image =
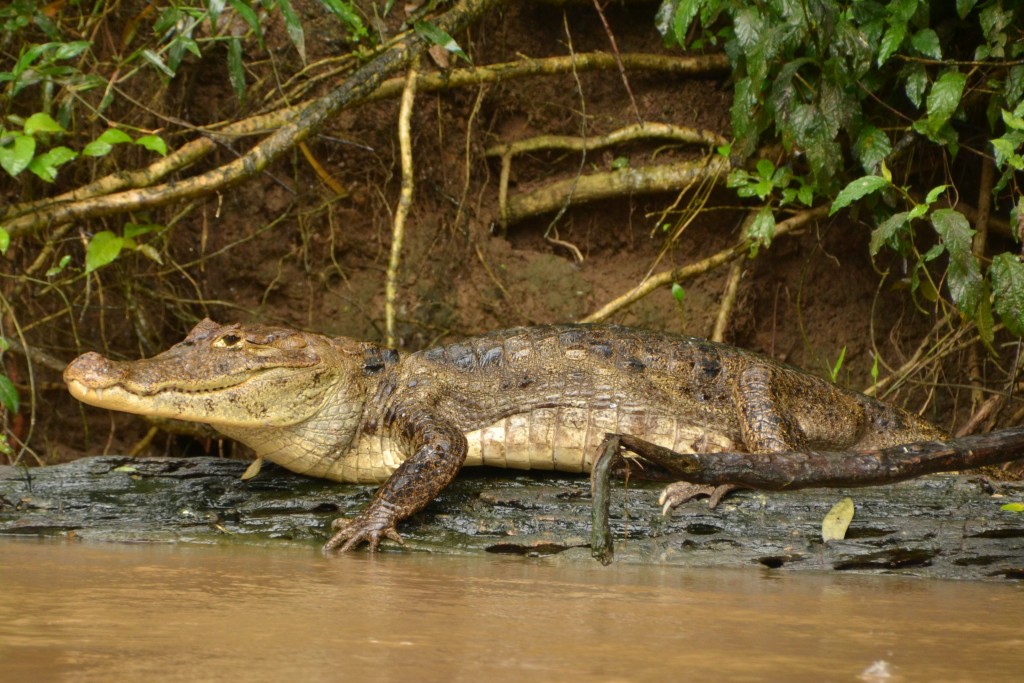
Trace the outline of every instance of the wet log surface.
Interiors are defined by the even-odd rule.
[[[999,484],[1000,495],[993,496],[984,480],[976,475],[934,475],[889,486],[853,489],[812,489],[783,493],[744,491],[732,495],[713,511],[702,501],[692,501],[666,519],[656,504],[661,485],[645,482],[616,483],[612,493],[610,515],[616,562],[715,567],[761,566],[777,570],[855,571],[964,579],[1024,579],[1024,514],[1000,510],[1004,503],[1024,500],[1024,483]],[[318,552],[334,517],[354,515],[369,500],[373,487],[343,485],[296,475],[268,464],[254,480],[240,481],[244,462],[212,458],[167,459],[159,458],[95,457],[46,468],[0,467],[0,535],[52,536],[90,541],[291,544],[298,551]],[[591,563],[589,541],[592,509],[587,477],[468,468],[432,505],[400,526],[406,548],[385,542],[383,552],[494,553],[554,555],[563,560]],[[820,523],[833,504],[849,494],[857,511],[844,541],[821,542]]]

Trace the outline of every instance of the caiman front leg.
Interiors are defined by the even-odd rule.
[[[424,508],[454,479],[465,460],[467,452],[467,442],[462,432],[450,424],[431,420],[425,424],[412,424],[406,431],[413,434],[415,453],[401,464],[377,491],[368,506],[354,519],[337,519],[332,525],[336,532],[323,548],[326,552],[338,549],[344,553],[366,540],[372,553],[376,551],[384,536],[399,543],[403,542],[396,529],[397,523]]]

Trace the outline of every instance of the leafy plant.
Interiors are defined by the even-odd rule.
[[[874,257],[884,247],[910,259],[910,290],[936,302],[944,281],[950,298],[965,320],[976,323],[986,341],[991,339],[992,307],[1012,334],[1024,334],[1024,267],[1013,252],[995,255],[987,267],[972,250],[973,231],[966,217],[954,208],[937,206],[939,196],[959,197],[955,173],[939,186],[914,187],[922,155],[940,156],[945,162],[928,168],[960,165],[964,135],[972,135],[971,152],[990,150],[1000,174],[991,190],[996,203],[1009,199],[1011,224],[1016,224],[1024,205],[1017,175],[1024,169],[1024,61],[1024,42],[1020,27],[1024,8],[1017,2],[958,0],[954,6],[910,0],[848,0],[844,2],[768,0],[754,4],[727,0],[664,0],[656,23],[666,42],[684,47],[722,46],[730,59],[734,75],[732,160],[744,161],[766,143],[780,143],[789,156],[779,169],[758,160],[755,171],[741,170],[730,175],[730,183],[743,197],[755,197],[765,203],[754,229],[758,240],[770,233],[769,207],[787,199],[785,166],[792,169],[792,178],[807,176],[802,185],[792,187],[800,201],[810,192],[834,199],[831,212],[861,204],[877,218],[869,246]],[[941,256],[947,257],[945,275],[935,280],[927,266]],[[896,185],[890,167],[907,181]],[[916,244],[934,244],[918,254]],[[919,232],[926,225],[933,234]]]
[[[166,155],[166,144],[158,135],[146,134],[134,140],[125,132],[116,128],[109,128],[77,152],[63,145],[55,146],[43,152],[37,153],[39,143],[62,136],[66,131],[49,115],[41,112],[32,115],[24,122],[21,133],[0,129],[0,165],[10,176],[15,177],[27,169],[46,182],[54,182],[59,167],[81,156],[90,157],[102,157],[108,155],[116,144],[133,143],[162,155]]]
[[[843,365],[847,348],[844,346],[841,350],[835,363],[828,368],[829,377],[833,384],[838,383],[838,377]]]
[[[85,268],[86,272],[90,273],[111,263],[115,260],[126,250],[139,252],[158,263],[163,263],[158,251],[150,245],[139,243],[136,238],[163,228],[159,225],[127,223],[124,228],[122,237],[111,231],[101,231],[92,236],[86,249]]]
[[[10,413],[17,413],[20,406],[20,399],[17,389],[12,381],[4,374],[0,371],[0,404]],[[9,345],[6,339],[0,336],[0,355],[8,350]]]
[[[748,230],[751,257],[755,257],[761,247],[769,247],[774,236],[776,223],[772,206],[784,207],[797,201],[806,206],[812,206],[816,190],[814,184],[804,177],[796,176],[789,165],[776,166],[770,159],[762,158],[757,161],[754,174],[740,168],[731,171],[727,179],[727,187],[734,188],[739,196],[745,198],[756,197],[765,204],[758,212]],[[723,151],[728,155],[728,150]]]

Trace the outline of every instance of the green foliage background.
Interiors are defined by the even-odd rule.
[[[910,260],[909,291],[935,301],[939,291],[925,265],[943,255],[948,259],[944,278],[953,304],[965,321],[975,323],[986,343],[993,340],[992,304],[1010,333],[1024,335],[1024,268],[1019,260],[1020,225],[1024,212],[1019,173],[1024,169],[1021,151],[1024,140],[1024,40],[1020,2],[958,0],[952,3],[911,0],[832,2],[824,0],[767,0],[759,3],[730,0],[666,0],[659,9],[657,25],[666,42],[690,49],[724,49],[731,59],[735,81],[731,115],[735,142],[729,152],[741,161],[761,154],[770,144],[781,144],[787,156],[781,170],[759,168],[759,179],[742,170],[734,172],[729,184],[769,200],[773,178],[801,178],[803,190],[833,201],[832,212],[852,206],[875,227],[869,241],[873,257],[885,247]],[[1017,246],[988,260],[982,244],[974,248],[975,231],[956,206],[973,192],[988,194],[997,211],[1008,211]],[[977,187],[978,168],[986,162],[996,164],[996,180],[991,186]],[[783,205],[792,199],[787,180],[775,199]],[[937,240],[922,239],[918,233],[931,227]],[[762,226],[758,232],[770,241],[771,228]],[[938,182],[928,170],[945,169]]]

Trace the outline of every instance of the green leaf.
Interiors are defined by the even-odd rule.
[[[742,187],[751,183],[756,178],[744,170],[739,168],[737,168],[730,171],[727,177],[726,186],[729,188],[735,188]]]
[[[1002,118],[1007,127],[1016,130],[1024,130],[1024,117],[1019,116],[1012,112],[1003,109],[1001,110]]]
[[[144,135],[135,140],[135,144],[142,146],[146,149],[157,153],[163,156],[167,156],[167,147],[165,141],[160,137],[156,135]]]
[[[300,57],[301,61],[306,64],[306,53],[304,31],[300,20],[292,5],[290,0],[277,0],[279,6],[284,17],[287,32]]]
[[[129,222],[124,225],[123,231],[125,239],[130,239],[153,232],[162,228],[162,226],[155,224],[141,224]]]
[[[1011,512],[1019,513],[1024,512],[1024,503],[1018,502],[1013,502],[1011,503],[1007,503],[1001,506],[1000,510]]]
[[[829,370],[830,378],[833,383],[837,383],[838,377],[844,362],[847,349],[845,345],[841,350],[839,355],[834,365]]]
[[[675,11],[672,20],[672,30],[677,43],[682,47],[686,45],[685,41],[690,27],[700,8],[701,0],[679,0],[675,5]]]
[[[140,54],[149,63],[170,78],[175,77],[175,71],[168,67],[161,56],[151,49],[147,48],[142,50]]]
[[[1016,65],[1009,69],[1005,80],[1003,96],[1007,102],[1019,102],[1024,94],[1024,65]]]
[[[256,34],[258,43],[261,49],[264,47],[261,23],[255,11],[250,7],[248,3],[241,0],[228,0],[228,2],[236,12],[246,23],[252,31]]]
[[[62,165],[76,158],[79,154],[64,146],[58,146],[34,158],[29,164],[28,169],[43,180],[47,182],[53,182],[56,177],[58,168]]]
[[[953,300],[965,318],[974,319],[982,290],[982,278],[977,260],[972,251],[972,238],[975,232],[963,214],[951,209],[938,209],[931,214],[932,225],[940,236],[949,255],[949,266],[947,274],[947,285]]]
[[[799,189],[797,197],[800,202],[809,207],[812,206],[815,192],[815,186],[808,184],[803,184]]]
[[[915,62],[907,65],[901,72],[904,85],[904,90],[910,102],[916,107],[920,107],[929,83],[927,70],[925,66],[919,62]]]
[[[927,251],[921,256],[921,261],[926,263],[934,260],[946,252],[944,244],[936,243]]]
[[[961,73],[954,67],[945,71],[932,86],[927,99],[927,108],[929,124],[932,130],[936,130],[946,123],[958,107],[967,79],[966,75]]]
[[[109,231],[103,231],[94,235],[89,242],[86,253],[86,272],[90,273],[114,261],[119,255],[124,245],[124,239]]]
[[[72,41],[74,42],[63,43],[58,47],[54,53],[54,60],[65,60],[75,58],[90,47],[91,43],[88,41]]]
[[[367,35],[367,31],[360,16],[355,12],[351,3],[338,0],[321,0],[321,3],[327,7],[332,13],[346,25],[353,35],[356,40]]]
[[[956,6],[957,12],[961,19],[965,18],[970,12],[976,4],[978,0],[956,0]]]
[[[40,112],[32,115],[24,121],[23,130],[26,135],[34,136],[38,132],[55,133],[64,132],[64,129],[51,117],[45,113]]]
[[[246,87],[245,73],[242,58],[242,48],[241,41],[237,38],[233,38],[227,42],[228,52],[228,57],[229,79],[237,99],[241,103],[245,103]]]
[[[4,228],[0,226],[0,254],[6,254],[10,244],[10,235],[8,231]]]
[[[917,293],[929,302],[934,303],[939,300],[939,293],[931,279],[929,272],[926,270],[923,263],[919,262],[913,266],[911,273],[911,291]]]
[[[994,257],[989,268],[988,273],[992,283],[995,309],[1003,323],[1011,334],[1020,337],[1024,336],[1024,266],[1016,255],[1006,252]]]
[[[422,21],[414,23],[414,28],[417,34],[432,44],[437,45],[469,62],[468,58],[455,40],[444,30],[429,22]]]
[[[892,16],[893,20],[903,23],[907,23],[912,19],[918,8],[919,0],[891,0],[887,8],[888,13]]]
[[[851,182],[842,190],[838,194],[833,202],[829,215],[833,215],[843,208],[871,193],[890,186],[890,182],[880,176],[871,175],[862,177]]]
[[[853,150],[865,171],[869,173],[875,173],[881,163],[892,151],[892,146],[888,135],[883,131],[871,125],[864,125],[861,130],[854,144]]]
[[[929,207],[928,204],[915,204],[908,213],[907,220],[912,221],[923,216],[927,213]]]
[[[673,283],[671,289],[672,296],[680,303],[682,303],[685,297],[685,290],[681,285],[677,283]]]
[[[935,187],[930,190],[927,195],[925,201],[926,205],[932,205],[944,191],[951,186],[947,184],[943,184]]]
[[[15,135],[11,146],[0,146],[0,166],[14,178],[28,166],[33,157],[36,146],[36,141],[31,135]]]
[[[110,145],[126,143],[131,143],[132,141],[131,137],[122,131],[116,128],[109,128],[96,139],[99,141],[106,143]]]
[[[937,60],[942,58],[941,45],[938,37],[934,30],[927,28],[919,31],[912,36],[911,40],[911,44],[920,54]]]
[[[751,224],[748,230],[748,237],[750,241],[750,258],[756,257],[760,247],[769,248],[775,233],[776,223],[775,219],[770,207],[764,206],[758,212]]]
[[[0,374],[0,403],[11,413],[17,413],[19,409],[19,399],[18,392],[12,381],[5,375]]]
[[[91,142],[84,147],[81,153],[83,156],[96,157],[100,157],[105,156],[112,151],[112,145],[106,142],[97,139]]]
[[[71,261],[71,255],[63,255],[57,265],[52,267],[47,270],[45,276],[50,278],[62,272]]]
[[[774,174],[775,168],[774,164],[769,159],[763,158],[757,161],[756,165],[756,169],[759,177],[763,179],[771,179],[772,175]]]
[[[882,66],[900,47],[906,36],[907,31],[907,27],[905,23],[895,23],[890,25],[884,34],[881,41],[877,62],[878,66]]]
[[[869,250],[872,257],[876,256],[883,246],[888,246],[899,251],[903,251],[899,248],[901,233],[909,223],[909,212],[900,212],[890,217],[872,231]]]

